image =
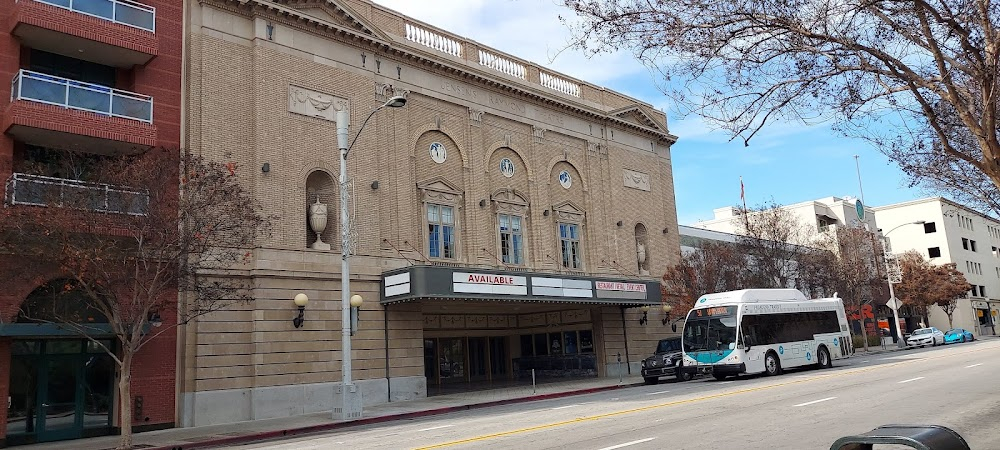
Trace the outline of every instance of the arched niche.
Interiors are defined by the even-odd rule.
[[[649,275],[650,259],[650,254],[648,242],[648,236],[646,228],[643,223],[637,223],[635,226],[634,232],[636,251],[636,259],[638,271],[640,275]]]
[[[339,192],[338,185],[330,174],[323,170],[314,170],[307,175],[303,212],[304,224],[305,247],[320,250],[330,250],[336,238],[336,226],[339,215]],[[318,242],[315,230],[319,228],[323,229],[319,234],[320,239]],[[325,219],[320,216],[325,209]]]

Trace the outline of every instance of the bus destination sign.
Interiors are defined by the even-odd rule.
[[[718,307],[713,307],[698,309],[694,310],[694,317],[709,317],[730,316],[735,315],[737,306],[716,306]]]

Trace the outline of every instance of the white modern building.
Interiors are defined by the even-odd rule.
[[[852,197],[831,197],[807,201],[780,207],[798,218],[800,223],[814,226],[817,233],[825,231],[831,226],[861,226],[873,231],[877,228],[872,208],[863,205],[859,208],[860,201]],[[712,230],[731,234],[739,232],[740,209],[730,206],[713,210],[714,219],[696,222],[690,227]],[[859,214],[860,209],[863,213]]]
[[[971,331],[977,335],[995,335],[997,331],[995,325],[1000,313],[1000,221],[941,197],[932,197],[873,208],[878,217],[878,225],[890,241],[892,253],[898,254],[915,249],[934,264],[954,263],[972,286],[967,298],[960,299],[953,317],[953,326]],[[938,306],[929,308],[929,325],[944,330],[948,328],[948,317]],[[912,224],[921,220],[924,224]]]

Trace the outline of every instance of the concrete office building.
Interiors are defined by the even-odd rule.
[[[889,234],[892,252],[898,254],[911,250],[917,251],[933,264],[955,263],[972,287],[966,298],[961,298],[953,315],[953,325],[973,332],[977,336],[997,334],[996,324],[1000,310],[1000,221],[962,205],[940,197],[931,197],[922,199],[876,207],[879,226]],[[941,308],[933,306],[929,310],[929,326],[935,326],[944,331],[948,329],[948,318]],[[911,224],[922,220],[924,224]]]
[[[254,250],[252,265],[239,275],[253,279],[257,298],[251,306],[217,313],[182,330],[179,423],[189,426],[261,419],[332,410],[332,393],[342,379],[341,320],[340,163],[336,135],[336,111],[349,110],[351,139],[363,125],[346,162],[350,178],[350,213],[354,246],[349,289],[364,298],[352,344],[353,377],[366,405],[411,399],[458,388],[479,389],[527,377],[617,376],[619,370],[634,373],[669,328],[661,325],[659,276],[680,254],[669,151],[676,137],[669,133],[665,115],[643,102],[504,53],[363,0],[186,0],[186,147],[214,159],[238,162],[247,187],[277,221],[273,237]],[[294,296],[308,295],[301,328],[294,327]],[[405,97],[405,107],[381,109],[364,122],[371,112],[395,96]]]

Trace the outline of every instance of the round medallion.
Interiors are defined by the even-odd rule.
[[[569,172],[564,170],[559,173],[558,178],[559,182],[565,189],[569,189],[572,185],[572,180],[571,176]]]
[[[441,143],[437,142],[433,142],[429,148],[429,152],[431,159],[435,162],[440,164],[445,162],[447,157],[447,152],[445,146]]]
[[[508,158],[504,158],[500,160],[500,166],[499,164],[500,171],[505,177],[510,178],[514,176],[515,168],[513,162]]]

